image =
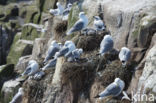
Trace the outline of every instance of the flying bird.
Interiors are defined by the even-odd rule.
[[[9,103],[22,103],[22,99],[24,95],[24,91],[22,87],[20,88],[19,88],[17,93],[16,94]]]
[[[124,80],[123,82],[120,78],[116,78],[114,81],[114,82],[107,86],[105,90],[93,98],[97,98],[101,99],[106,98],[110,98],[119,96],[122,92],[125,86]]]
[[[72,8],[72,4],[70,2],[67,6],[67,7],[63,12],[63,16],[62,20],[68,20],[68,17],[70,12]]]
[[[55,40],[53,41],[52,41],[50,46],[48,50],[48,52],[43,62],[45,63],[49,60],[53,58],[51,57],[54,57],[55,53],[59,51],[60,49],[61,44],[60,46]]]
[[[93,16],[94,20],[94,23],[93,24],[96,30],[97,31],[101,31],[105,30],[105,26],[104,23],[99,16]]]
[[[100,45],[100,52],[99,52],[102,56],[107,52],[111,51],[113,48],[114,43],[111,35],[105,35]]]
[[[131,53],[130,49],[129,49],[126,47],[122,47],[120,53],[119,54],[119,58],[122,63],[123,66],[125,66],[127,62],[130,58],[131,57]]]
[[[57,9],[51,9],[50,8],[49,13],[55,16],[60,15],[64,14],[63,13],[64,8],[63,7],[60,3],[61,2],[57,2],[56,5],[57,5]]]
[[[31,76],[35,74],[35,73],[39,71],[39,67],[38,63],[34,60],[30,60],[26,68],[26,69],[22,74],[22,76]]]
[[[88,18],[86,17],[84,12],[80,12],[79,15],[79,19],[74,25],[67,33],[67,35],[69,35],[73,33],[74,32],[80,31],[85,28],[86,28],[86,27],[88,24]]]

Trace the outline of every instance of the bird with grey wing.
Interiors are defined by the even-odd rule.
[[[100,93],[96,96],[93,98],[103,99],[116,97],[120,95],[122,93],[125,86],[125,85],[124,81],[119,78],[116,78],[113,83],[109,84],[104,91]]]
[[[9,103],[22,103],[22,100],[24,95],[24,91],[22,87],[18,89],[18,91]]]
[[[64,14],[63,13],[64,8],[63,7],[60,2],[58,2],[56,3],[57,9],[51,9],[50,8],[49,13],[55,16],[60,15]]]
[[[68,20],[68,17],[70,12],[72,8],[72,4],[70,2],[67,6],[67,8],[63,11],[63,15],[62,20]]]
[[[64,45],[60,50],[57,55],[57,57],[65,56],[67,54],[71,52],[76,49],[76,48],[75,44],[71,41],[66,41]]]
[[[111,35],[105,35],[100,45],[100,49],[99,54],[103,56],[106,52],[110,52],[113,48],[114,43]]]
[[[66,57],[68,62],[78,61],[79,60],[82,53],[83,53],[83,49],[81,47],[80,49],[76,49],[71,52],[68,53],[64,56]]]
[[[49,68],[55,67],[57,60],[57,58],[55,58],[51,60],[42,68],[42,71],[46,71],[50,69]]]
[[[99,16],[93,16],[94,20],[94,21],[93,25],[96,31],[101,31],[105,30],[105,26],[104,23]]]
[[[127,62],[130,58],[131,57],[131,53],[130,49],[129,49],[126,47],[122,47],[120,53],[119,54],[119,58],[122,63],[123,66],[126,66]]]
[[[78,32],[79,30],[81,35],[81,30],[85,29],[87,27],[88,23],[88,18],[86,17],[84,12],[80,12],[79,15],[79,19],[67,33],[67,35],[70,35],[74,32]]]
[[[48,50],[48,52],[43,62],[45,65],[48,61],[48,60],[52,59],[54,57],[55,53],[59,51],[60,50],[60,46],[56,41],[55,39],[54,41],[52,41],[50,46]]]
[[[38,63],[34,60],[30,60],[25,70],[22,74],[22,76],[31,76],[35,74],[35,73],[39,71],[39,67]]]

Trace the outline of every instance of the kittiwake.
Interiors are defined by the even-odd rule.
[[[52,40],[50,47],[49,46],[48,52],[43,62],[45,63],[49,60],[53,58],[51,57],[54,57],[55,53],[59,51],[60,50],[60,46],[59,45],[56,41],[55,39],[53,42]]]
[[[39,71],[39,67],[38,63],[34,60],[30,60],[27,67],[26,66],[26,70],[22,73],[22,76],[31,76],[35,74],[35,73]]]
[[[105,30],[105,26],[104,23],[99,16],[93,16],[94,20],[94,23],[93,24],[96,30],[96,31],[100,31]]]
[[[100,52],[99,52],[102,56],[107,52],[111,51],[113,48],[114,43],[111,35],[105,35],[100,45]]]
[[[63,47],[62,46],[62,50],[61,48],[57,56],[59,57],[64,56],[65,56],[65,54],[69,53],[76,49],[75,44],[71,41],[66,41]]]
[[[62,20],[68,20],[68,16],[70,12],[70,11],[72,8],[72,4],[70,2],[67,6],[67,7],[63,12],[63,16]]]
[[[123,82],[120,78],[116,78],[114,81],[114,82],[107,86],[105,90],[93,98],[99,98],[100,99],[112,97],[110,98],[115,97],[116,97],[120,95],[122,92],[125,86],[124,80]]]
[[[80,12],[79,15],[79,19],[74,25],[67,33],[67,35],[69,35],[73,33],[73,32],[82,31],[80,30],[85,29],[88,24],[88,18],[86,17],[84,12]]]
[[[122,63],[123,66],[125,66],[127,62],[130,58],[131,57],[131,53],[130,49],[129,49],[126,47],[122,47],[120,53],[119,54],[119,58]]]
[[[62,5],[61,6],[60,2],[57,2],[56,6],[57,4],[57,9],[51,9],[50,8],[49,13],[55,16],[58,15],[62,15],[64,9]]]
[[[42,69],[42,71],[45,71],[52,67],[55,67],[57,60],[57,58],[55,58],[51,60],[50,59],[49,63],[46,64]]]
[[[19,88],[17,93],[16,94],[9,103],[22,103],[22,100],[24,95],[24,91],[22,87],[20,88]]]

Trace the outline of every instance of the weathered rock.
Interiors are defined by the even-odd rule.
[[[155,92],[156,83],[156,79],[155,81],[156,76],[155,72],[156,74],[155,66],[156,68],[155,60],[156,62],[156,45],[154,45],[150,51],[148,53],[147,58],[146,56],[145,66],[143,70],[143,72],[139,80],[138,87],[138,88],[137,92],[142,94],[144,93],[149,95],[149,94],[153,93],[155,97],[156,95],[156,90]]]
[[[15,80],[8,80],[10,81],[6,81],[3,86],[1,91],[2,99],[3,97],[3,102],[6,103],[10,101],[11,101],[12,97],[15,97],[13,96],[17,93],[19,86],[20,88],[20,82],[19,82]]]
[[[2,88],[4,82],[13,77],[14,77],[14,65],[12,64],[8,64],[6,65],[0,66],[0,89],[1,91],[1,86]]]
[[[32,54],[33,42],[32,41],[24,40],[20,40],[19,37],[20,39],[20,34],[18,35],[16,35],[13,43],[8,56],[7,59],[7,63],[17,64],[15,63],[17,63],[19,58],[22,56],[24,56]]]

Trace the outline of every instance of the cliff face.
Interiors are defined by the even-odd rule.
[[[56,8],[56,0],[33,0],[31,1],[21,2],[0,6],[0,10],[5,8],[5,13],[0,14],[1,33],[0,38],[2,41],[0,44],[0,64],[6,64],[8,65],[0,67],[0,84],[1,93],[0,98],[5,98],[2,101],[7,103],[16,92],[18,87],[20,86],[24,87],[25,94],[22,103],[102,103],[100,102],[107,103],[107,100],[98,101],[93,97],[105,89],[106,86],[113,82],[116,77],[122,78],[126,85],[125,89],[130,97],[134,94],[153,94],[156,98],[156,88],[155,71],[156,65],[155,61],[156,49],[156,11],[156,4],[155,0],[108,0],[64,0],[64,2],[60,1],[65,6],[68,2],[74,3],[68,21],[63,21],[57,16],[55,17],[47,13],[49,8]],[[69,63],[63,58],[59,58],[55,68],[51,68],[41,80],[34,80],[28,79],[21,83],[15,79],[18,75],[15,73],[21,74],[24,70],[29,60],[34,59],[39,63],[41,67],[50,43],[54,39],[63,43],[67,40],[72,40],[78,48],[83,48],[84,52],[82,56],[82,61],[78,63]],[[103,20],[107,29],[105,32],[101,32],[97,35],[92,35],[86,36],[75,33],[71,36],[63,36],[66,32],[75,22],[78,18],[79,11],[83,10],[89,19],[89,23],[88,27],[92,27],[93,23],[93,15],[99,15]],[[114,44],[114,49],[119,50],[124,46],[128,47],[132,52],[131,60],[125,68],[123,68],[118,58],[118,51],[100,58],[96,55],[99,49],[100,43],[104,35],[109,34],[109,33],[113,36]],[[47,28],[47,32],[44,33],[38,32],[35,26],[30,25],[30,23],[34,23],[38,25],[43,25]],[[108,102],[113,103],[121,102],[128,103],[131,102],[126,100],[121,101],[117,98],[113,98]],[[10,78],[6,75],[2,75],[5,68],[10,74]],[[17,85],[8,87],[6,84],[13,83],[16,81]],[[18,15],[14,15],[14,12],[16,11]],[[88,61],[84,58],[89,58],[89,61]],[[11,91],[8,94],[7,90]],[[109,60],[112,63],[108,63]],[[15,64],[15,67],[11,66]],[[11,69],[9,71],[7,67]],[[6,12],[12,10],[8,13]]]

